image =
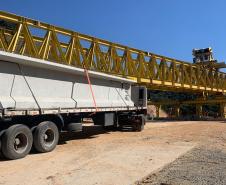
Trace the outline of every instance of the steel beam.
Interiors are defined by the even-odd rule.
[[[201,92],[205,91],[210,92],[226,92],[226,74],[221,72],[213,71],[206,69],[202,69],[197,65],[167,57],[140,50],[104,40],[62,28],[38,21],[12,14],[0,11],[0,20],[15,24],[15,28],[0,27],[0,49],[7,52],[14,53],[53,62],[72,66],[105,73],[122,77],[136,80],[137,83],[155,89],[161,88],[166,90],[170,89],[174,91],[196,91]]]

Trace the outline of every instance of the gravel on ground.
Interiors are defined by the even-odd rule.
[[[157,172],[152,174],[136,184],[139,185],[226,185],[226,152],[218,148],[211,147],[205,146],[201,146],[193,149],[187,153]]]

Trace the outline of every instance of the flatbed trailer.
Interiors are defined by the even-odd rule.
[[[101,125],[105,127],[110,127],[121,128],[129,125],[133,131],[141,131],[145,123],[144,115],[146,114],[147,106],[147,93],[146,87],[136,85],[135,81],[128,79],[97,72],[53,62],[7,52],[0,50],[0,131],[1,151],[4,156],[9,159],[16,159],[25,157],[30,151],[33,146],[37,152],[51,152],[56,146],[59,139],[59,135],[60,131],[77,132],[82,131],[82,122],[83,118],[92,118],[95,125]]]

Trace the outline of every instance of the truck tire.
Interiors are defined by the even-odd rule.
[[[33,143],[34,147],[37,151],[42,153],[49,152],[55,149],[56,145],[58,144],[59,138],[59,132],[57,127],[54,122],[49,121],[45,121],[43,122],[42,122],[36,127],[34,131],[33,138],[34,142]]]
[[[132,127],[133,131],[141,132],[144,128],[145,123],[145,119],[143,115],[139,115],[138,117],[137,115],[132,124]]]
[[[6,157],[8,159],[17,159],[25,157],[30,151],[32,146],[33,140],[32,133],[30,129],[26,126],[21,124],[16,124],[18,125],[14,125],[8,128],[5,132],[2,139],[2,152],[5,158]]]
[[[0,157],[2,153],[2,145],[1,147],[2,143],[1,145],[1,138],[0,141]]]
[[[0,130],[0,158],[4,157],[2,153],[2,137],[5,131],[6,130],[2,130],[1,132]]]

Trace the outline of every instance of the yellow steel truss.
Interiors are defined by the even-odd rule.
[[[157,105],[155,106],[164,105],[168,105],[172,106],[177,105],[195,105],[200,104],[204,105],[219,104],[226,104],[226,100],[225,97],[222,96],[220,99],[202,99],[194,100],[180,101],[174,100],[176,101],[169,100],[156,102],[152,101],[148,101],[148,105]]]
[[[56,62],[81,68],[86,67],[87,69],[124,77],[136,80],[138,84],[143,84],[152,89],[190,90],[224,92],[226,89],[226,77],[225,73],[200,68],[200,66],[144,51],[132,48],[100,39],[48,24],[1,11],[0,14],[0,20],[15,24],[15,28],[9,29],[6,27],[0,27],[0,49],[4,51],[28,56],[45,60]]]

